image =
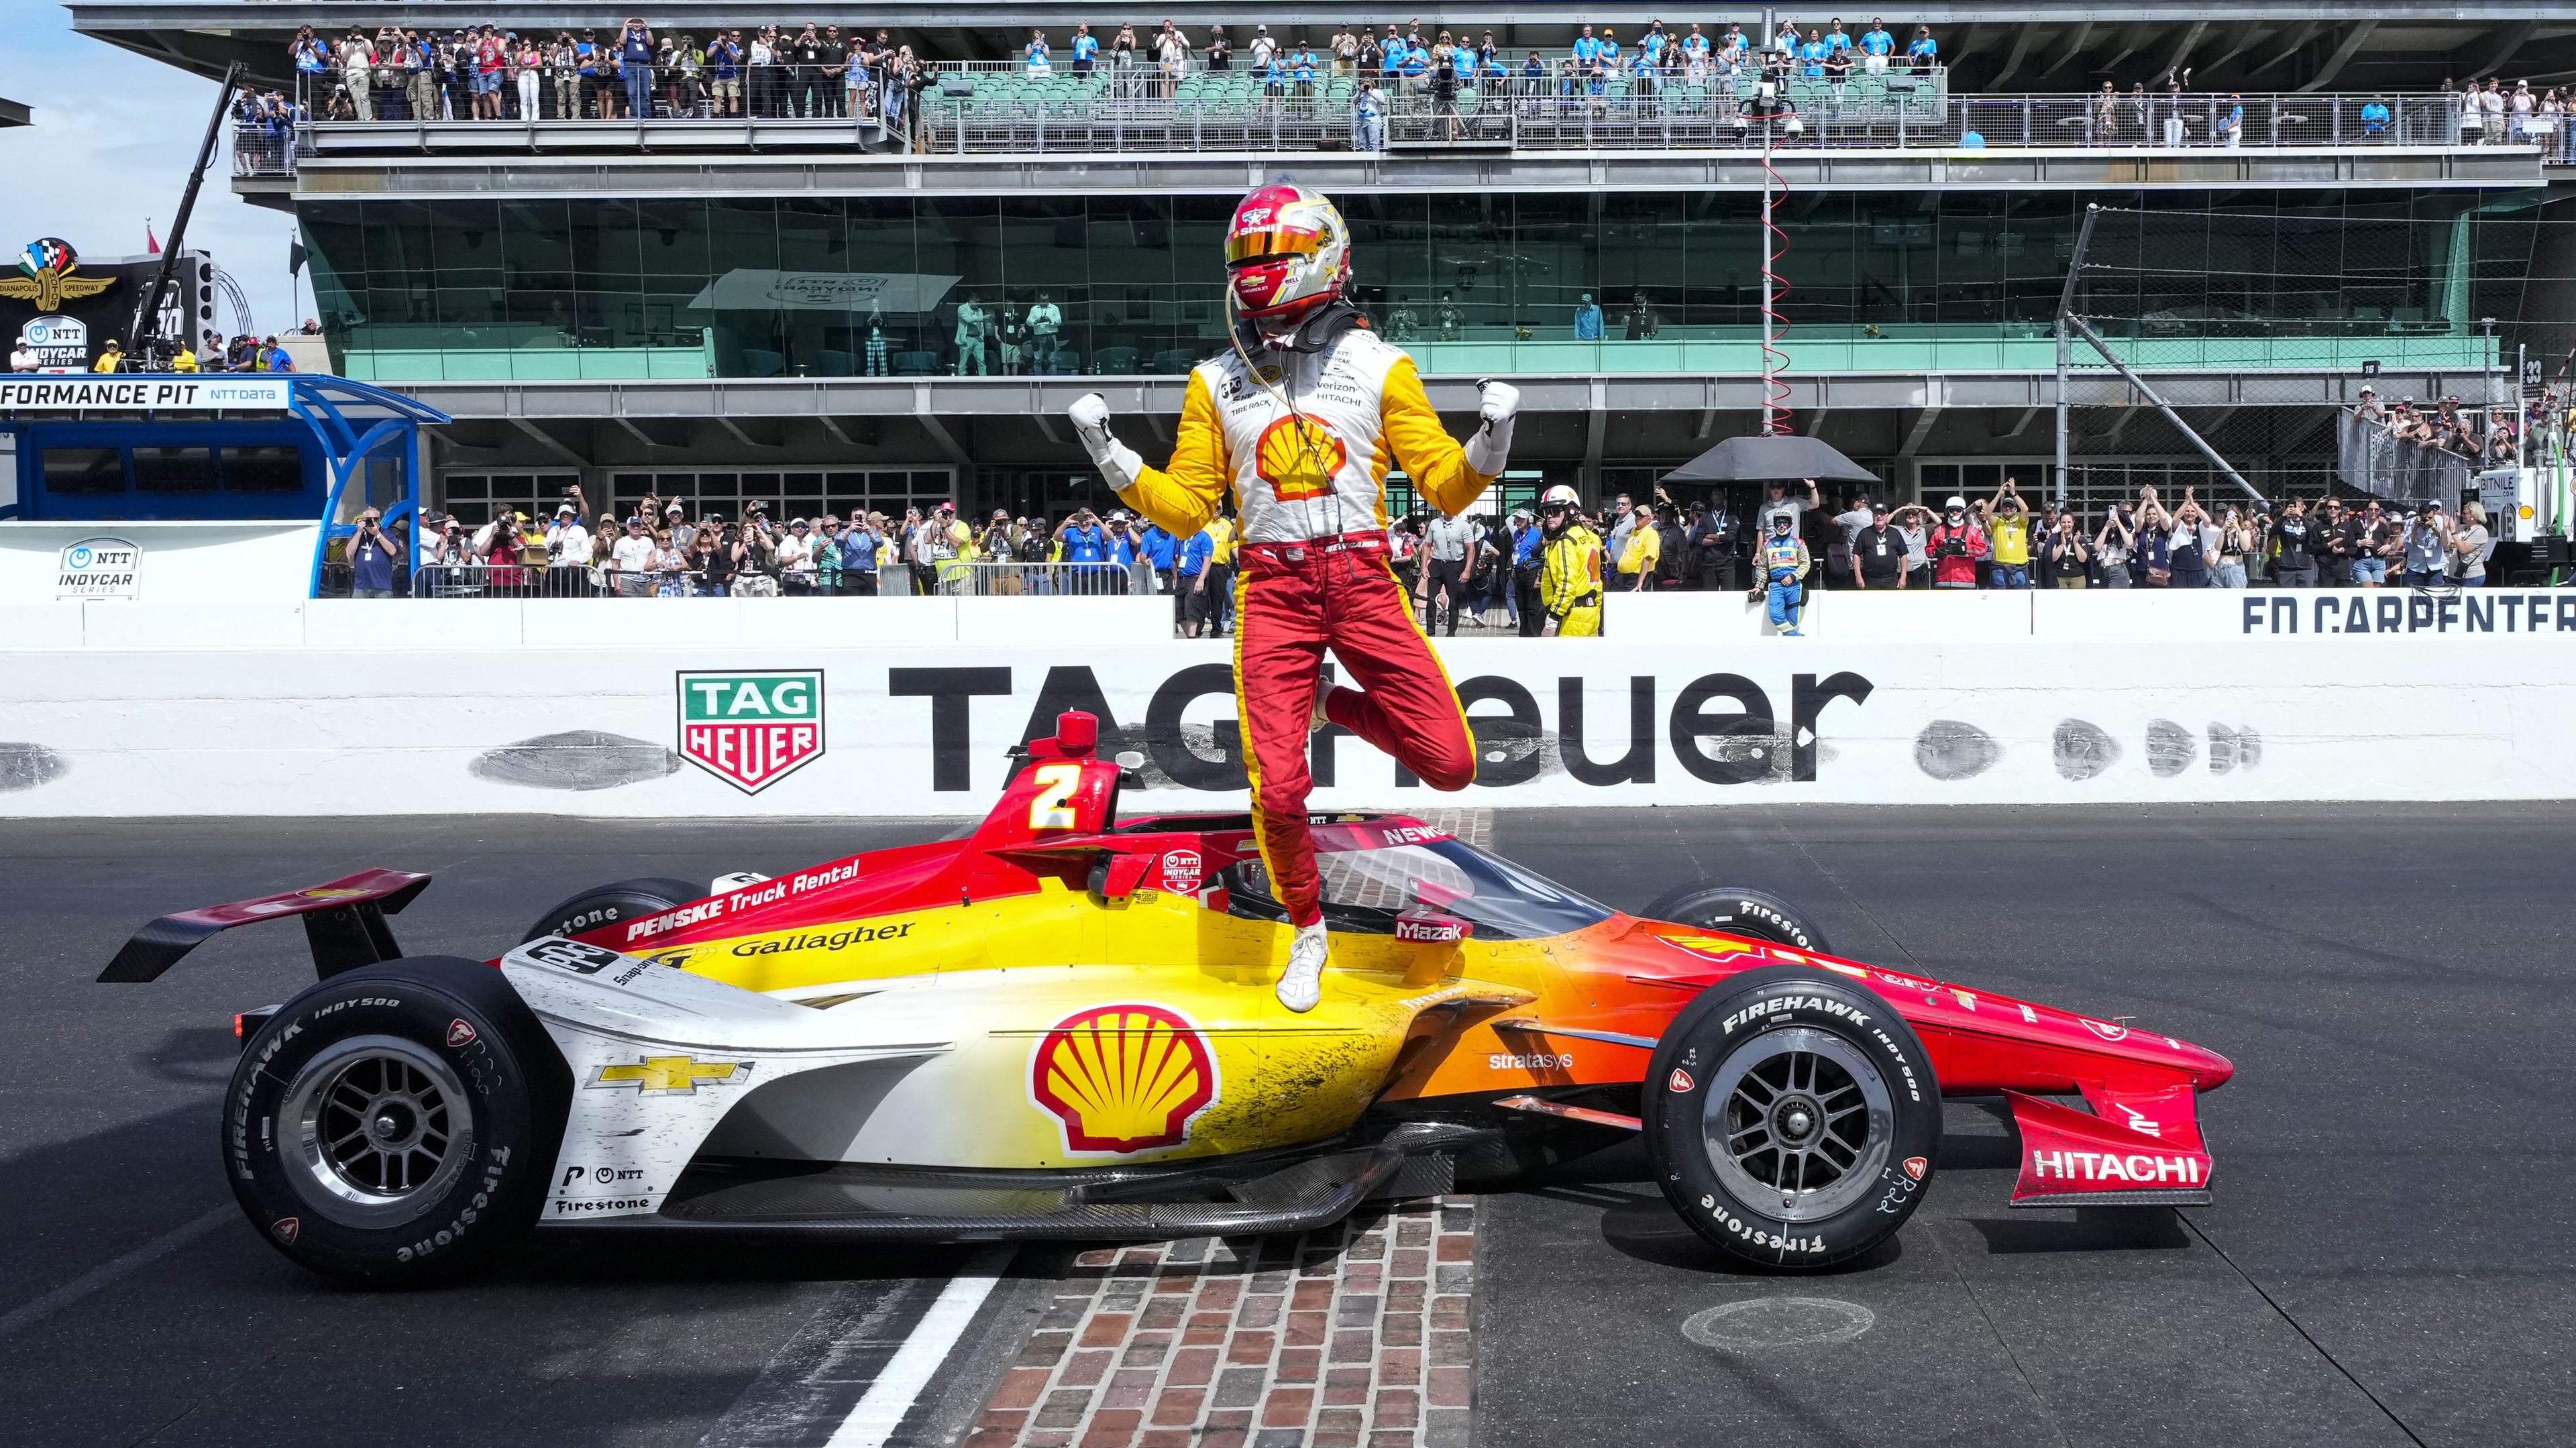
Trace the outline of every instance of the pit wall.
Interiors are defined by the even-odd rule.
[[[0,605],[0,816],[95,816],[521,812],[623,818],[981,813],[1012,766],[1004,752],[1073,707],[1102,716],[1105,747],[1147,757],[1128,809],[1239,808],[1230,643],[1172,641],[1164,599],[975,599],[406,601],[180,605],[113,601]],[[1425,789],[1369,746],[1331,730],[1316,743],[1317,808],[1479,805],[2416,800],[2576,797],[2576,590],[2251,592],[1821,595],[1804,638],[1777,638],[1739,596],[1678,595],[1612,600],[1606,637],[1594,640],[1442,639],[1439,650],[1479,729],[1480,780],[1458,797]]]

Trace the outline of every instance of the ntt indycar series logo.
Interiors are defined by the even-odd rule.
[[[685,759],[748,794],[755,794],[825,753],[822,670],[677,673],[679,752]]]
[[[58,561],[57,599],[136,598],[141,549],[129,539],[111,536],[92,536],[64,547]]]

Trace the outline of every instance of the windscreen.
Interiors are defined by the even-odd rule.
[[[1450,839],[1378,848],[1319,851],[1317,865],[1325,914],[1335,929],[1388,934],[1398,913],[1418,907],[1470,921],[1481,941],[1546,938],[1585,928],[1609,917],[1610,909],[1462,842]],[[1228,871],[1233,912],[1274,920],[1282,916],[1260,861],[1250,859]]]

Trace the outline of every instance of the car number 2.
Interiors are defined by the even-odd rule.
[[[1031,829],[1068,829],[1076,826],[1075,812],[1069,800],[1082,781],[1082,765],[1070,763],[1057,763],[1040,766],[1036,773],[1041,788],[1030,806],[1029,825]]]

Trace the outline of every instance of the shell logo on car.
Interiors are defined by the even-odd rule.
[[[1172,1009],[1140,1002],[1089,1007],[1059,1022],[1042,1037],[1031,1054],[1031,1092],[1038,1105],[1059,1120],[1068,1152],[1130,1153],[1186,1143],[1194,1119],[1218,1098],[1221,1077],[1215,1058],[1195,1024]]]

